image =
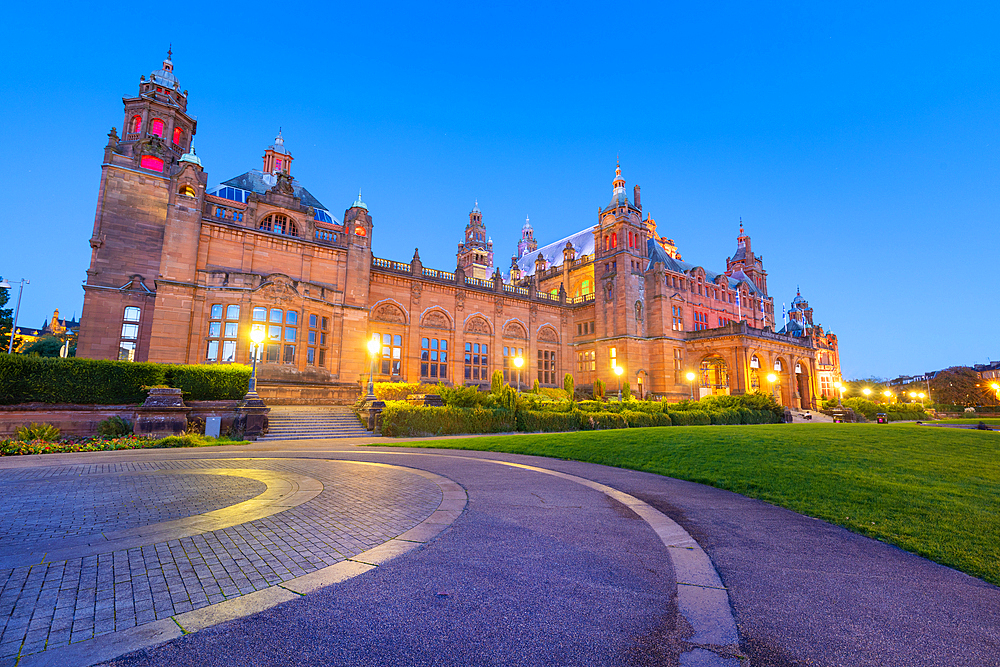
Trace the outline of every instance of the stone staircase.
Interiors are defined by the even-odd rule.
[[[268,433],[256,441],[349,438],[372,437],[372,433],[366,430],[361,424],[349,406],[273,406],[269,416],[269,428]]]
[[[806,410],[801,410],[793,409],[792,411],[793,423],[833,423],[833,418],[818,411]],[[807,419],[804,415],[811,415],[811,419]]]

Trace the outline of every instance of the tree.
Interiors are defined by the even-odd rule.
[[[503,372],[499,370],[495,370],[491,377],[491,393],[494,395],[499,395],[504,384],[503,376]]]
[[[59,357],[63,342],[59,337],[50,335],[39,338],[28,345],[20,353],[29,356],[52,357]]]
[[[632,396],[630,385],[628,381],[625,381],[622,385],[622,401],[630,401]]]
[[[9,288],[2,288],[0,291],[0,347],[4,353],[8,350],[9,339],[13,326],[13,309],[7,308],[2,308],[9,300]]]
[[[535,379],[533,384],[533,388],[532,390],[534,394],[540,394],[540,385],[539,380]]]
[[[984,383],[973,369],[966,367],[953,367],[939,372],[930,382],[931,391],[935,403],[942,404],[972,406],[982,404],[986,393],[983,387]],[[988,385],[984,388],[988,389]]]

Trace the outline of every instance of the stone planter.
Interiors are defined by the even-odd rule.
[[[151,388],[142,406],[136,408],[134,424],[134,433],[139,436],[156,437],[165,437],[171,435],[180,435],[185,433],[187,429],[187,416],[192,409],[184,405],[181,388]]]

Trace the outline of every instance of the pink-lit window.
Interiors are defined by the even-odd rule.
[[[161,137],[163,136],[164,128],[164,124],[162,120],[157,119],[152,121],[151,128],[151,134]]]
[[[276,162],[278,171],[281,171],[282,167],[282,159],[280,158],[278,158]]]
[[[181,141],[182,135],[182,130],[179,128],[175,128],[173,134],[173,144],[179,145]]]
[[[131,133],[139,133],[141,129],[141,125],[142,121],[140,116],[136,115],[131,120],[131,129],[128,131]]]
[[[148,169],[160,172],[163,172],[164,168],[164,163],[162,159],[149,155],[143,155],[140,163],[142,168]]]
[[[611,249],[616,249],[617,247],[617,233],[613,234],[612,234],[610,238],[611,242]]]

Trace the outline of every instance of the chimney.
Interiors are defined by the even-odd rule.
[[[635,184],[634,189],[634,204],[637,209],[641,211],[640,190],[640,186]]]

